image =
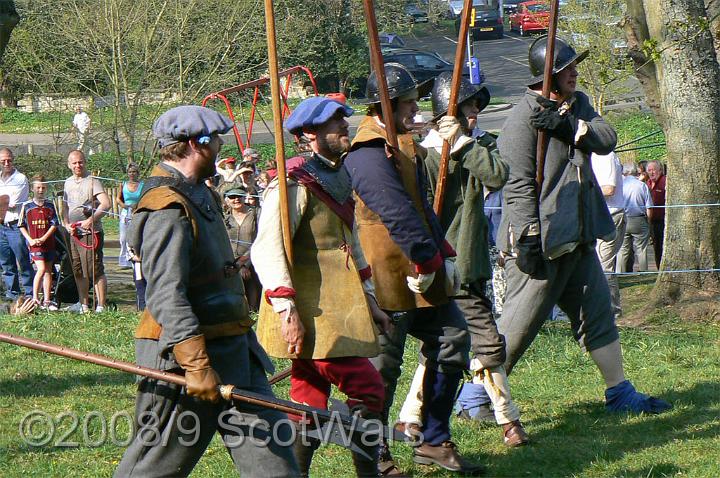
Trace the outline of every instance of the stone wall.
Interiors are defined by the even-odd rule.
[[[87,96],[70,96],[59,94],[48,94],[44,95],[34,94],[25,94],[18,102],[18,110],[25,112],[33,112],[73,111],[78,106],[86,109],[100,108],[111,106],[115,101],[114,96],[97,97]],[[171,92],[157,91],[146,91],[141,94],[141,102],[144,104],[161,104],[166,103],[171,104],[178,103],[180,99],[179,95]],[[136,95],[131,95],[126,99],[133,100]],[[125,96],[120,101],[126,101]]]

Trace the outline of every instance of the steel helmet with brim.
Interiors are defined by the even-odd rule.
[[[452,81],[452,72],[444,72],[436,77],[432,92],[432,107],[433,117],[431,122],[436,122],[448,112]],[[462,76],[457,101],[458,106],[467,100],[476,97],[478,102],[477,106],[480,111],[486,108],[490,101],[491,96],[486,87],[472,84],[467,77]]]
[[[532,77],[526,84],[532,86],[543,82],[544,76],[545,61],[547,46],[547,35],[543,35],[535,40],[531,45],[529,51],[528,63]],[[566,68],[573,62],[581,63],[588,55],[590,50],[585,50],[579,54],[563,39],[556,37],[555,44],[553,74],[556,74]]]
[[[391,100],[405,95],[417,88],[418,98],[422,98],[428,95],[432,87],[433,82],[432,78],[422,83],[418,84],[412,74],[401,64],[392,62],[384,64],[384,68],[388,89],[389,97]],[[376,72],[374,70],[369,76],[366,89],[366,98],[362,103],[367,104],[380,103],[380,98]]]

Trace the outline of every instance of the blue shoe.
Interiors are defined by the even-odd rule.
[[[668,410],[672,409],[672,405],[668,402],[662,399],[650,396],[637,392],[629,380],[625,380],[616,386],[606,389],[605,394],[606,402],[605,406],[607,411],[614,412],[623,412],[659,414]]]

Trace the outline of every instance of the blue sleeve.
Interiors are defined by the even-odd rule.
[[[59,227],[58,215],[53,203],[47,200],[46,205],[52,212],[52,216],[50,221],[50,225],[53,226]]]
[[[384,148],[364,146],[350,152],[345,161],[346,167],[351,177],[353,189],[371,211],[379,216],[383,224],[387,228],[392,239],[408,258],[415,264],[424,264],[432,260],[440,253],[432,235],[427,229],[411,198],[405,190],[400,176],[390,160],[386,157]]]

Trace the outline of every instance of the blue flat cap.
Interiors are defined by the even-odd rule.
[[[320,96],[317,96],[306,99],[299,104],[285,121],[285,127],[292,135],[301,135],[303,128],[310,128],[321,125],[331,119],[336,113],[339,110],[343,112],[344,117],[348,117],[355,113],[353,109],[335,100]]]
[[[224,134],[232,128],[233,124],[230,120],[221,114],[209,108],[193,105],[185,105],[173,108],[164,113],[154,122],[153,133],[157,140],[160,148],[179,142],[202,136],[209,136],[213,134]]]

